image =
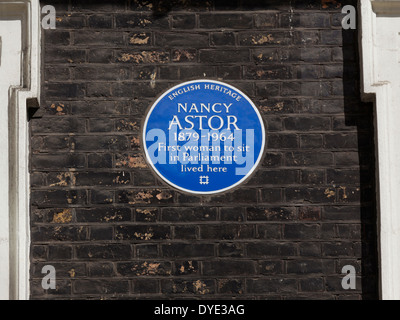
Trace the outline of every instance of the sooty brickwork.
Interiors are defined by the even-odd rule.
[[[360,102],[357,30],[341,30],[342,6],[351,2],[330,1],[216,1],[212,0],[140,1],[50,1],[41,3],[54,5],[57,11],[57,29],[43,31],[43,67],[41,107],[30,122],[31,138],[31,299],[171,299],[182,298],[205,299],[377,299],[377,253],[375,225],[374,156],[372,106]],[[221,80],[241,89],[255,102],[266,122],[267,144],[262,163],[250,180],[235,190],[214,196],[194,196],[174,190],[157,178],[146,163],[140,139],[140,130],[146,110],[163,91],[184,81],[203,78]],[[343,290],[341,269],[345,265],[353,265],[358,273],[356,290]],[[56,289],[44,290],[41,285],[43,265],[53,265],[56,270]]]

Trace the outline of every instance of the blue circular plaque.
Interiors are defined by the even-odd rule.
[[[265,144],[265,131],[262,118],[254,103],[241,91],[225,83],[211,80],[197,80],[183,83],[170,89],[159,97],[150,109],[145,119],[143,130],[143,144],[147,160],[158,175],[170,185],[182,191],[197,194],[212,194],[226,191],[237,186],[246,180],[253,172],[261,160]]]

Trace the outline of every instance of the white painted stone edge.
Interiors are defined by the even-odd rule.
[[[397,145],[392,141],[399,138],[391,136],[391,118],[400,119],[400,113],[392,105],[392,87],[400,85],[400,77],[397,84],[377,79],[380,65],[379,50],[376,46],[377,33],[376,26],[379,16],[391,16],[400,17],[400,0],[385,1],[381,0],[359,0],[361,26],[359,35],[360,49],[361,79],[361,93],[363,100],[375,103],[375,133],[377,168],[376,175],[377,179],[378,211],[378,233],[380,284],[380,299],[385,300],[400,300],[400,238],[396,230],[399,223],[398,201],[400,189],[395,184],[395,176],[400,173],[395,171],[393,164],[395,153],[393,149]],[[400,30],[391,30],[395,33]],[[392,54],[398,55],[397,51]]]
[[[27,99],[35,98],[40,99],[40,60],[41,40],[40,17],[41,13],[39,0],[26,0],[8,1],[0,0],[0,6],[8,13],[20,16],[22,23],[22,47],[24,52],[21,66],[22,86],[12,88],[11,100],[12,116],[10,126],[15,125],[10,143],[11,160],[9,166],[13,172],[10,187],[10,209],[11,231],[10,238],[10,257],[11,261],[10,276],[10,299],[19,300],[29,300],[30,237],[29,214],[30,210],[29,163],[29,137],[27,111]]]

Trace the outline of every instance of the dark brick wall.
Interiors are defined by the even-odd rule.
[[[372,106],[360,102],[356,30],[341,30],[341,7],[352,2],[328,1],[219,1],[215,0],[189,1],[49,1],[57,10],[57,29],[43,31],[43,85],[41,108],[31,121],[31,297],[35,299],[193,298],[290,299],[360,299],[377,298],[377,279]],[[193,196],[176,191],[161,182],[151,171],[145,162],[139,136],[145,111],[164,90],[181,82],[199,78],[219,79],[240,88],[255,102],[264,117],[267,131],[267,145],[263,162],[252,179],[234,191],[214,196]],[[357,290],[344,291],[341,286],[341,267],[348,264],[357,267]],[[57,290],[43,290],[41,268],[49,263],[57,270]]]

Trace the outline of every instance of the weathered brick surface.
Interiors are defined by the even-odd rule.
[[[31,137],[31,298],[36,299],[194,298],[293,299],[364,299],[377,297],[377,257],[375,224],[374,173],[372,107],[360,102],[356,30],[341,30],[341,7],[354,1],[297,0],[293,1],[223,1],[213,0],[191,1],[154,1],[146,0],[116,1],[49,1],[41,3],[55,5],[57,12],[57,29],[43,31],[43,92],[40,111],[30,123]],[[267,143],[262,164],[251,179],[234,191],[208,197],[184,194],[169,187],[155,177],[144,160],[140,137],[141,124],[146,110],[160,93],[179,82],[205,77],[225,81],[243,90],[257,105],[266,123]],[[356,291],[346,291],[341,288],[341,268],[348,264],[356,266],[358,281]],[[42,266],[52,264],[57,270],[57,290],[41,289]]]

